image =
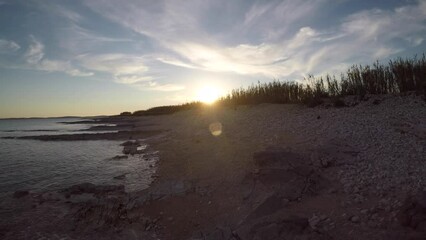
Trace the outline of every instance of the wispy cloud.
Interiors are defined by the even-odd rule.
[[[14,52],[20,49],[21,48],[16,42],[3,39],[0,39],[0,53],[7,53]]]
[[[51,60],[52,59],[45,58],[44,45],[33,36],[30,36],[31,43],[28,48],[24,56],[26,63],[25,68],[31,68],[36,70],[52,72],[64,72],[72,76],[92,76],[93,74],[92,72],[88,72],[80,70],[72,66],[69,61]]]
[[[128,1],[118,7],[113,0],[87,1],[89,7],[106,17],[161,43],[163,48],[172,53],[167,56],[163,53],[156,59],[164,63],[185,68],[217,72],[231,72],[244,75],[261,75],[271,78],[302,77],[309,73],[320,73],[327,69],[334,69],[338,66],[346,66],[348,62],[368,61],[385,58],[400,52],[404,48],[422,43],[425,33],[425,1],[420,1],[414,4],[396,8],[391,10],[373,9],[357,12],[345,17],[336,25],[325,28],[316,28],[308,25],[302,26],[294,31],[293,26],[302,23],[310,24],[307,20],[327,4],[327,0],[284,1],[258,2],[249,7],[241,16],[234,16],[235,25],[228,34],[228,40],[223,33],[208,32],[201,24],[207,20],[202,17],[207,16],[211,2],[201,2],[187,1],[183,4],[177,1],[162,1],[150,2]],[[407,46],[394,43],[401,40],[406,42]],[[190,5],[194,11],[188,12],[186,5]],[[242,17],[243,21],[239,22],[235,20]],[[241,42],[236,44],[228,44],[233,42]],[[246,42],[259,42],[250,44]]]
[[[142,82],[138,82],[138,83],[134,85],[136,86],[142,90],[161,91],[166,92],[170,92],[179,91],[185,89],[185,88],[183,85],[167,83],[168,84],[161,84],[157,82],[148,82],[146,83]]]
[[[43,36],[43,42],[32,36],[25,52],[25,41],[18,41],[20,45],[6,37],[0,41],[0,53],[10,53],[21,56],[22,66],[40,71],[61,72],[74,76],[100,75],[107,80],[145,90],[160,91],[178,91],[190,86],[190,80],[181,80],[193,73],[232,75],[240,79],[242,75],[248,79],[301,79],[308,74],[320,74],[326,72],[336,72],[353,63],[371,62],[377,59],[384,59],[425,44],[426,28],[426,0],[401,2],[393,7],[372,3],[376,7],[359,10],[346,9],[345,14],[333,13],[335,3],[344,6],[350,1],[328,0],[276,0],[266,1],[224,0],[150,1],[128,0],[119,2],[112,0],[82,0],[72,4],[32,1],[27,6],[35,7],[59,23],[52,23],[52,36],[48,36],[42,32],[34,36]]]
[[[153,76],[148,65],[157,60],[149,56],[138,56],[126,54],[106,54],[102,55],[90,54],[82,55],[77,57],[79,64],[90,70],[99,72],[108,73],[112,75],[115,82],[132,86],[140,90],[161,91],[178,91],[184,89],[185,87],[181,85],[172,83],[161,83],[160,81],[162,77]]]

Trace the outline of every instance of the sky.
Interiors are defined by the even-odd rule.
[[[302,82],[305,76],[339,73],[354,64],[367,64],[378,60],[386,62],[390,58],[420,55],[426,52],[426,0],[356,0],[120,0],[0,0],[0,118],[16,117],[87,116],[117,114],[123,111],[133,111],[161,105],[177,104],[197,100],[201,89],[208,87],[215,88],[224,94],[234,88],[245,87],[258,82],[266,82],[274,80]]]

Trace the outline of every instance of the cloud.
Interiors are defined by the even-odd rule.
[[[91,76],[94,74],[91,72],[86,72],[78,69],[72,66],[72,64],[68,61],[53,60],[45,58],[44,45],[33,36],[31,34],[30,39],[30,44],[25,54],[24,53],[24,58],[27,64],[23,68],[29,68],[42,71],[53,72],[63,72],[69,75],[74,76]]]
[[[25,57],[26,61],[30,64],[36,64],[40,62],[43,59],[44,55],[44,46],[40,41],[36,40],[34,36],[31,35],[30,37],[31,43],[26,53],[25,52]]]
[[[346,66],[350,63],[368,62],[389,57],[410,47],[422,44],[426,29],[424,22],[426,18],[426,1],[422,1],[389,10],[373,9],[356,12],[327,27],[316,27],[312,19],[329,4],[330,0],[279,1],[259,2],[251,5],[237,1],[234,5],[226,1],[157,1],[153,2],[127,1],[119,5],[111,0],[101,0],[99,1],[86,1],[87,6],[109,19],[152,39],[161,45],[156,60],[163,63],[184,68],[216,72],[232,72],[240,75],[263,76],[270,78],[300,78],[309,73],[322,73],[326,69],[336,70],[336,66]],[[223,24],[221,30],[213,31],[206,27],[205,23],[220,22],[223,17],[229,25]],[[222,6],[220,19],[206,19],[212,17],[211,11],[216,5]],[[400,44],[401,39],[406,42],[406,46]],[[241,10],[235,10],[237,5]]]
[[[125,84],[132,84],[144,82],[151,82],[155,79],[151,76],[147,76],[129,75],[117,75],[119,76],[115,76],[116,83],[117,82]]]
[[[179,91],[185,89],[185,88],[183,85],[167,83],[168,84],[160,84],[156,82],[150,81],[152,82],[145,82],[147,83],[142,82],[138,82],[138,83],[133,86],[135,86],[141,90],[155,91],[172,92]]]
[[[83,0],[84,5],[78,4],[60,5],[52,3],[40,3],[38,9],[58,20],[58,24],[53,24],[52,44],[46,45],[34,37],[30,37],[30,44],[22,57],[27,68],[51,72],[63,72],[72,76],[88,76],[100,74],[109,80],[128,85],[139,89],[157,91],[181,91],[189,81],[183,78],[198,75],[226,75],[238,79],[282,79],[287,80],[300,79],[309,74],[320,74],[327,71],[336,72],[343,70],[350,64],[370,62],[379,59],[384,59],[412,48],[422,46],[426,33],[426,1],[407,1],[398,7],[384,9],[376,8],[353,12],[345,16],[341,14],[330,15],[326,22],[323,17],[328,12],[332,13],[333,8],[329,6],[339,0],[281,0],[261,1],[229,0],[145,1],[131,0],[119,2],[112,0],[99,0],[95,1]],[[20,46],[12,41],[0,40],[0,52],[19,52]],[[346,0],[340,2],[341,6],[348,4]]]
[[[21,48],[16,42],[3,39],[0,39],[0,53],[7,53],[14,52],[20,49]]]
[[[90,70],[111,74],[115,82],[131,86],[141,90],[156,91],[178,91],[186,88],[182,85],[170,83],[160,83],[162,76],[153,76],[148,64],[154,64],[157,60],[149,56],[143,56],[145,57],[125,54],[87,54],[86,55],[82,55],[77,58],[81,65]],[[164,73],[160,73],[160,75],[164,75]]]
[[[122,75],[137,74],[145,73],[148,69],[144,62],[144,58],[142,57],[135,56],[123,54],[85,54],[77,57],[80,63],[86,68],[91,70],[110,73],[116,76]]]

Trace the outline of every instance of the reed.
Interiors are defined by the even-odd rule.
[[[304,83],[274,81],[269,83],[258,83],[247,88],[242,88],[233,90],[218,101],[219,104],[228,105],[254,104],[265,103],[303,103],[309,106],[314,106],[320,104],[323,98],[338,98],[350,95],[356,95],[363,97],[367,94],[388,94],[412,92],[419,94],[425,94],[426,90],[426,58],[424,53],[421,58],[414,57],[405,59],[399,58],[395,60],[391,60],[386,66],[377,61],[370,66],[354,65],[347,70],[346,73],[342,73],[339,78],[329,75],[317,78],[311,75],[304,79]]]
[[[371,65],[352,65],[345,73],[341,73],[339,77],[327,75],[324,77],[317,78],[311,75],[304,79],[304,83],[290,82],[284,82],[276,80],[268,83],[258,83],[245,88],[234,89],[228,94],[219,99],[215,105],[226,105],[231,106],[251,104],[270,103],[286,104],[287,103],[301,103],[311,107],[317,106],[322,103],[324,98],[333,98],[336,107],[342,107],[345,103],[340,98],[351,95],[358,95],[361,99],[367,94],[389,94],[415,92],[417,94],[423,94],[426,101],[426,58],[424,53],[420,59],[416,56],[411,58],[390,60],[387,64],[382,64],[378,61]],[[137,111],[131,114],[134,116],[139,116],[169,114],[179,111],[192,109],[201,107],[205,104],[199,102],[184,103],[186,104],[155,107],[147,110]]]

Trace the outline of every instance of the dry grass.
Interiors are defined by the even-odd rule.
[[[426,95],[426,58],[424,53],[421,58],[415,57],[406,59],[400,58],[390,61],[385,65],[378,62],[378,61],[371,65],[354,65],[339,77],[327,75],[324,77],[315,78],[312,74],[305,79],[304,84],[293,82],[282,82],[277,80],[267,83],[259,83],[246,88],[234,89],[227,95],[218,100],[216,104],[220,105],[231,106],[251,104],[270,103],[300,103],[305,104],[310,107],[316,106],[322,103],[324,98],[334,98],[336,103],[336,107],[341,107],[345,105],[338,101],[342,97],[352,95],[358,95],[361,99],[367,94],[388,94],[414,92],[421,94]],[[136,111],[132,115],[138,116],[168,114],[183,110],[198,108],[204,105],[200,102],[192,102],[180,105],[162,106],[140,111]]]
[[[337,98],[352,95],[358,95],[362,97],[367,94],[386,94],[412,92],[419,94],[425,94],[426,90],[426,59],[424,54],[421,59],[416,57],[409,59],[405,59],[399,58],[391,61],[386,65],[381,64],[377,61],[371,66],[355,65],[348,69],[346,73],[342,73],[339,79],[334,76],[326,75],[328,76],[316,78],[312,75],[305,79],[305,84],[275,81],[268,83],[259,83],[246,88],[237,89],[219,100],[219,104],[232,105],[267,103],[303,103],[312,106],[320,104],[322,98],[332,97]]]

